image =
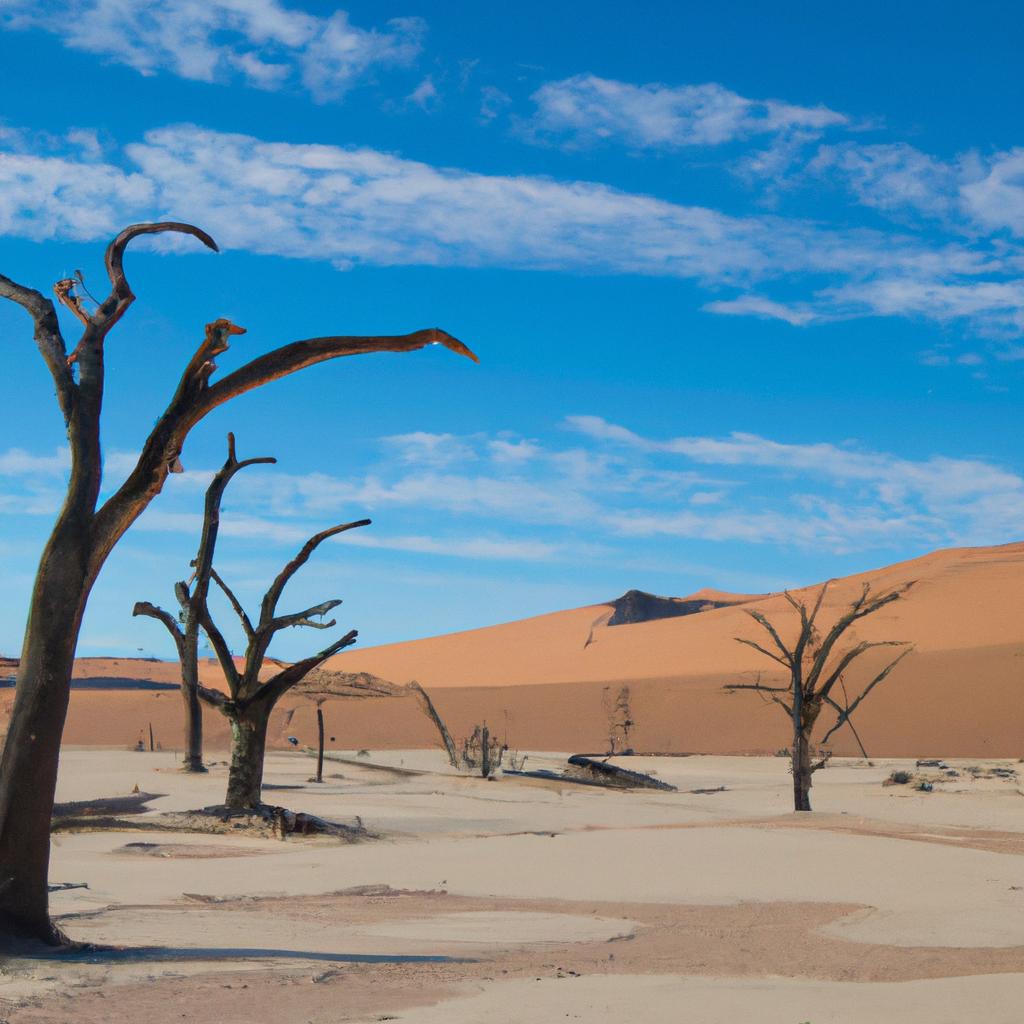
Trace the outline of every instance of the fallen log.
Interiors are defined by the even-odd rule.
[[[601,761],[582,755],[571,755],[568,760],[569,765],[581,770],[610,787],[627,788],[645,788],[673,792],[677,792],[677,787],[646,774],[622,768],[605,761]]]

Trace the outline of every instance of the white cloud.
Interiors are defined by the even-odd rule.
[[[423,110],[429,112],[435,110],[440,103],[440,93],[433,81],[432,77],[427,75],[407,97],[407,101],[418,106]]]
[[[706,306],[711,312],[776,317],[796,325],[869,314],[922,316],[940,320],[963,317],[983,332],[1002,333],[1019,321],[1023,307],[1020,271],[1024,258],[1005,249],[960,243],[933,244],[908,235],[868,229],[832,229],[813,222],[765,215],[739,217],[580,181],[558,182],[544,177],[488,175],[436,167],[373,150],[273,142],[181,125],[154,130],[124,150],[132,170],[108,162],[0,151],[0,233],[35,238],[104,238],[125,221],[174,217],[203,225],[224,247],[277,256],[326,259],[343,268],[354,264],[489,267],[668,276],[694,279],[708,288],[739,287],[741,295],[716,299]],[[787,280],[790,294],[802,274],[817,290],[785,302],[749,290],[754,283]],[[173,248],[184,243],[165,239],[153,244]]]
[[[1018,147],[1006,152],[998,154],[992,159],[984,176],[963,185],[960,191],[965,208],[977,222],[992,230],[1008,229],[1015,236],[1024,236],[1024,148]]]
[[[528,126],[530,131],[541,136],[553,135],[576,145],[612,140],[631,147],[672,149],[689,146],[713,146],[763,133],[782,133],[802,129],[819,130],[847,124],[848,118],[823,106],[805,107],[772,100],[750,100],[716,83],[676,86],[657,84],[638,85],[584,74],[545,84],[531,96],[537,109]]]
[[[821,318],[821,314],[806,308],[797,308],[756,295],[748,294],[729,300],[720,300],[711,302],[702,307],[707,311],[724,315],[752,315],[760,318],[781,320],[793,326],[805,326]]]
[[[71,470],[70,452],[67,447],[60,447],[51,455],[37,455],[18,448],[12,448],[0,453],[0,476],[50,476],[55,475],[64,476]]]
[[[11,29],[38,29],[58,35],[67,47],[96,54],[150,76],[162,70],[190,80],[223,83],[237,78],[258,89],[274,89],[300,84],[320,103],[338,99],[374,66],[408,65],[418,55],[425,24],[418,18],[391,20],[385,32],[354,27],[341,9],[324,18],[280,4],[277,0],[162,0],[158,3],[126,2],[122,0],[9,0],[0,7],[0,23]]]
[[[475,458],[475,454],[471,446],[461,439],[449,433],[438,434],[420,431],[399,435],[394,435],[383,438],[383,442],[397,452],[402,462],[409,464],[434,467],[446,466],[453,463],[469,461]]]
[[[380,439],[379,449],[343,479],[326,473],[286,474],[275,468],[257,468],[236,478],[222,520],[224,536],[245,544],[296,546],[327,524],[371,516],[375,526],[345,535],[344,546],[466,559],[568,563],[598,557],[610,563],[651,556],[664,538],[686,538],[702,544],[740,543],[845,553],[898,548],[999,543],[1020,537],[1024,515],[1024,476],[987,459],[940,455],[911,458],[846,442],[785,442],[751,433],[650,437],[595,415],[568,416],[563,424],[574,436],[566,443],[544,443],[508,432],[460,436],[419,434]],[[53,481],[66,467],[65,454],[41,455],[12,450],[0,455],[0,514],[52,515],[61,500]],[[186,478],[173,477],[159,501],[139,520],[141,530],[184,535],[193,543],[201,527],[201,492],[211,470],[196,467]],[[437,528],[421,533],[425,515]]]
[[[869,145],[846,143],[821,147],[808,166],[810,173],[845,185],[861,204],[888,211],[912,208],[929,215],[946,216],[952,212],[956,199],[957,188],[963,172],[959,165],[943,162],[904,143]]]

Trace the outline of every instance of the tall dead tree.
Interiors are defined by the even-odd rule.
[[[294,613],[278,614],[278,603],[287,584],[323,542],[346,531],[371,524],[368,519],[336,525],[311,537],[279,573],[262,599],[258,618],[253,622],[231,588],[213,567],[223,495],[228,483],[243,467],[274,462],[271,458],[237,460],[233,435],[229,435],[227,460],[214,477],[206,493],[202,537],[192,583],[178,583],[174,589],[182,610],[206,635],[216,655],[228,686],[228,694],[200,685],[196,676],[194,690],[198,698],[222,712],[229,720],[233,739],[225,806],[230,810],[256,810],[260,808],[267,733],[271,713],[279,699],[326,659],[356,642],[357,630],[352,630],[314,655],[287,666],[268,658],[269,646],[281,630],[298,627],[328,629],[337,625],[335,619],[325,622],[321,618],[343,602],[334,598]],[[237,616],[247,641],[242,667],[240,671],[224,635],[212,617],[208,601],[211,582],[220,588]],[[136,603],[133,614],[152,617],[163,623],[182,650],[186,636],[170,613],[145,601]],[[268,660],[277,665],[278,671],[266,681],[260,677]],[[182,677],[192,670],[182,664]]]
[[[185,718],[185,752],[183,763],[186,771],[203,773],[203,725],[198,662],[198,655],[202,613],[206,606],[211,580],[216,577],[213,560],[219,529],[222,497],[227,485],[236,473],[250,465],[273,464],[277,461],[270,457],[236,460],[234,434],[228,434],[228,459],[214,477],[206,492],[202,532],[196,559],[192,562],[193,572],[190,580],[177,582],[173,589],[180,609],[176,617],[159,607],[146,602],[136,602],[133,611],[133,616],[146,615],[163,623],[175,643],[180,665],[180,676]]]
[[[260,356],[214,382],[215,358],[228,349],[230,338],[245,331],[224,318],[212,321],[187,365],[165,410],[157,417],[134,468],[103,504],[99,505],[102,465],[100,429],[104,386],[106,337],[135,301],[122,264],[127,245],[138,236],[170,231],[190,235],[216,251],[214,240],[200,229],[182,222],[135,224],[122,231],[106,249],[105,264],[111,292],[95,309],[88,309],[75,279],[62,279],[53,287],[57,298],[82,325],[80,339],[69,354],[53,300],[0,274],[0,297],[18,303],[33,319],[35,344],[53,379],[57,404],[66,426],[72,465],[64,502],[42,554],[30,601],[11,719],[0,763],[0,947],[33,940],[56,946],[68,941],[49,919],[47,887],[51,817],[62,733],[68,706],[72,665],[86,603],[99,572],[116,543],[161,490],[168,474],[179,469],[181,451],[190,430],[215,408],[258,387],[312,365],[339,357],[385,351],[408,352],[436,343],[476,360],[463,344],[437,328],[394,337],[323,337],[294,342]]]
[[[780,686],[765,685],[760,679],[750,684],[726,684],[725,689],[731,691],[750,690],[781,707],[791,721],[793,737],[791,753],[795,811],[810,811],[810,793],[813,772],[824,766],[826,759],[812,760],[812,733],[825,705],[837,713],[837,720],[821,739],[820,747],[843,725],[849,723],[854,711],[912,649],[906,641],[859,641],[840,653],[836,646],[845,633],[861,619],[902,598],[913,585],[913,581],[874,595],[869,584],[864,584],[861,594],[823,635],[815,625],[829,584],[822,586],[811,609],[787,592],[783,596],[798,614],[800,627],[795,642],[787,647],[776,627],[760,611],[748,610],[748,614],[765,630],[771,641],[770,648],[746,638],[733,638],[781,665],[789,675],[788,684]],[[842,706],[833,696],[833,690],[853,663],[869,650],[882,647],[905,647],[903,651],[870,679],[852,702],[847,699]]]

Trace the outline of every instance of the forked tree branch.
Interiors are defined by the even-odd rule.
[[[286,585],[295,574],[309,559],[317,548],[326,540],[346,531],[371,525],[371,519],[362,520],[335,525],[310,537],[293,559],[288,562],[275,579],[262,599],[260,616],[257,632],[265,630],[275,631],[276,613],[277,604]],[[315,610],[309,610],[308,614],[315,614]]]
[[[832,734],[838,730],[842,725],[849,721],[853,713],[859,705],[877,685],[881,683],[903,659],[912,652],[913,647],[908,647],[892,661],[870,682],[856,699],[844,710],[839,713],[837,721],[820,742],[824,744]]]
[[[208,325],[204,341],[187,367],[167,408],[147,438],[135,468],[124,483],[97,512],[94,523],[97,557],[101,562],[112,546],[139,514],[148,501],[160,491],[172,466],[177,464],[185,438],[192,427],[221,404],[271,381],[282,378],[313,364],[341,357],[379,352],[411,352],[437,343],[476,362],[478,358],[461,342],[439,329],[433,328],[402,336],[356,337],[328,337],[296,342],[258,357],[213,385],[207,385],[214,368],[212,356],[226,349],[228,337],[244,331],[223,318]]]
[[[316,654],[288,666],[261,685],[251,697],[247,697],[247,703],[257,700],[265,700],[272,703],[297,684],[309,673],[335,654],[355,643],[358,636],[358,630],[351,630],[338,640]]]

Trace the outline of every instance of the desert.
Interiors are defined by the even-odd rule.
[[[633,1024],[1022,1024],[1024,1000],[1024,463],[1020,443],[1024,357],[1023,7],[1000,0],[702,3],[520,0],[514,5],[414,0],[0,0],[0,831],[0,1024]]]
[[[1019,688],[1011,609],[1018,602],[1024,544],[994,548],[947,550],[831,584],[823,614],[835,614],[865,582],[880,588],[912,577],[920,584],[874,629],[912,641],[915,649],[858,718],[866,759],[839,730],[828,766],[814,775],[814,815],[793,814],[785,720],[750,695],[722,691],[726,681],[756,673],[763,659],[731,639],[754,626],[750,606],[782,614],[783,595],[703,595],[682,615],[609,625],[615,602],[450,636],[342,654],[328,668],[423,682],[454,737],[463,738],[477,722],[491,721],[512,755],[492,779],[450,764],[431,725],[408,698],[328,699],[321,703],[327,725],[323,784],[315,783],[315,702],[298,694],[283,701],[269,730],[264,799],[359,829],[343,839],[167,825],[166,816],[217,804],[225,782],[228,731],[207,715],[207,775],[179,771],[182,712],[178,690],[113,689],[176,683],[177,664],[131,659],[79,659],[57,792],[58,806],[77,807],[74,825],[54,832],[51,900],[56,922],[88,950],[61,962],[9,959],[0,984],[3,1016],[13,1022],[211,1019],[268,1021],[289,1014],[308,1021],[610,1019],[643,1007],[644,1020],[719,1022],[968,1020],[983,1000],[989,1021],[1015,1021],[1024,991],[1024,952],[1019,925],[1024,888]],[[675,787],[671,792],[584,784],[565,774],[571,751],[609,751],[617,712],[607,697],[629,687],[631,753],[602,760]],[[137,805],[115,825],[103,820],[105,799],[136,795]],[[204,683],[225,686],[214,665],[202,664]],[[920,714],[926,705],[946,708],[950,720]]]

